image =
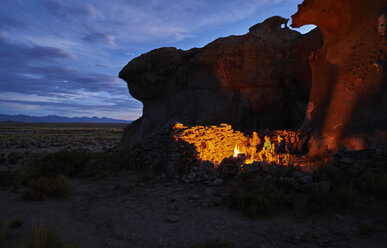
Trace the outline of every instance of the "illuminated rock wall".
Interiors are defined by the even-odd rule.
[[[242,148],[241,152],[247,152],[242,149],[247,147],[248,141],[252,135],[246,135],[239,131],[235,131],[231,125],[223,124],[216,126],[194,126],[188,127],[178,123],[177,125],[163,129],[146,138],[141,145],[134,148],[136,155],[136,164],[139,168],[152,171],[159,166],[166,166],[168,174],[173,174],[188,167],[195,166],[199,166],[204,163],[210,162],[210,167],[219,165],[222,160],[233,155],[234,149],[236,144]],[[276,139],[278,135],[289,137],[288,149],[291,154],[305,153],[308,138],[308,134],[299,130],[278,130],[274,131],[266,130],[262,130],[257,132],[259,137],[262,141],[264,136],[269,136],[273,142],[277,145]],[[257,145],[257,150],[262,149],[263,142]]]
[[[316,136],[311,140],[310,147],[312,152],[318,152],[325,147],[336,151],[342,144],[350,149],[376,148],[387,149],[387,87],[386,68],[387,40],[386,36],[387,2],[383,0],[305,0],[299,7],[298,12],[292,16],[292,27],[298,27],[308,24],[316,24],[323,33],[323,47],[317,52],[313,53],[310,59],[312,71],[312,84],[306,117],[307,126],[316,130]]]
[[[189,128],[175,129],[176,131],[175,137],[189,143],[194,145],[198,153],[199,158],[204,161],[208,160],[215,164],[219,164],[225,158],[232,156],[234,151],[235,145],[246,147],[248,142],[248,138],[242,133],[238,131],[234,131],[230,125],[224,124],[219,125],[221,126],[196,126]]]

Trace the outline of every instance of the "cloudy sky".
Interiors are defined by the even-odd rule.
[[[193,47],[201,47],[219,37],[246,33],[249,27],[275,14],[288,18],[297,11],[297,6],[302,0],[125,0],[1,0],[0,15],[0,114],[23,114],[41,116],[53,114],[72,117],[77,116],[96,116],[132,120],[142,115],[142,104],[134,99],[129,94],[124,81],[120,80],[117,76],[122,67],[133,58],[153,49],[166,46],[171,46],[183,49],[189,49]],[[309,31],[311,27],[306,27],[298,31],[304,33]]]

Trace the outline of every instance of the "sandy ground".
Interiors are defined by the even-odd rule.
[[[112,247],[116,248],[141,247],[190,247],[204,240],[218,238],[222,241],[233,243],[237,247],[366,247],[387,247],[387,213],[384,206],[374,201],[371,208],[361,208],[326,214],[314,214],[291,211],[282,212],[270,217],[263,217],[252,221],[238,212],[229,208],[226,201],[228,184],[210,188],[202,184],[186,184],[172,180],[158,179],[143,182],[142,175],[127,173],[115,178],[97,181],[76,179],[70,179],[70,194],[67,199],[38,202],[22,201],[19,195],[25,189],[0,189],[0,221],[6,224],[17,218],[26,221],[21,228],[12,230],[6,227],[7,247],[16,247],[31,230],[33,224],[38,223],[42,217],[46,221],[60,223],[64,239],[78,244],[83,248]],[[375,226],[375,232],[368,235],[361,235],[358,228],[363,224]]]

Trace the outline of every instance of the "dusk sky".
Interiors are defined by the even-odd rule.
[[[297,11],[297,5],[303,0],[246,0],[238,1],[232,0],[106,0],[1,0],[0,13],[0,114],[24,114],[38,116],[48,115],[102,117],[131,120],[137,119],[142,114],[142,104],[129,95],[125,82],[118,78],[119,71],[132,59],[144,53],[159,47],[175,47],[186,50],[195,47],[202,47],[216,38],[247,33],[249,28],[271,16],[278,15],[288,18]],[[303,33],[310,31],[312,25],[298,30]]]

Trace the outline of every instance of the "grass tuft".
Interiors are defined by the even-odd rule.
[[[27,239],[24,242],[21,247],[22,248],[78,248],[78,246],[73,244],[67,244],[64,242],[62,240],[59,233],[59,229],[57,225],[51,224],[47,226],[44,225],[42,221],[41,221],[39,225],[33,228],[31,236]]]
[[[68,195],[68,180],[65,176],[61,175],[54,177],[40,177],[31,179],[28,185],[29,189],[23,194],[23,199],[28,200],[34,200],[38,201],[40,200],[44,200],[48,198],[53,198],[57,199],[64,198]]]

